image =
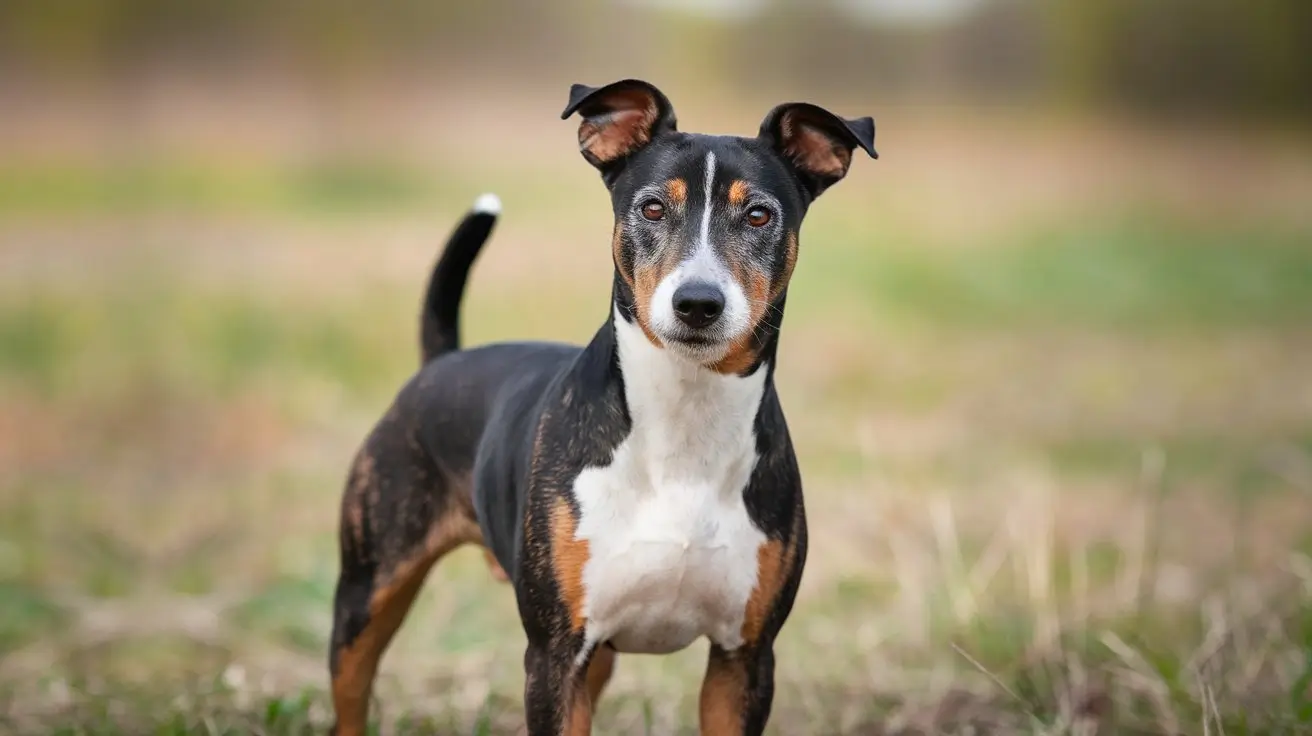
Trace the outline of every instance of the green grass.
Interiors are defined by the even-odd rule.
[[[335,580],[326,574],[315,577],[285,578],[273,581],[243,602],[233,614],[234,623],[246,629],[267,631],[288,647],[303,651],[312,656],[320,653],[326,645],[325,630],[322,620],[325,612],[331,610]]]
[[[1066,222],[1009,235],[1007,241],[964,249],[919,248],[900,242],[861,242],[842,233],[822,231],[812,237],[826,242],[806,253],[807,267],[820,271],[801,299],[828,293],[867,295],[869,307],[906,317],[971,328],[1092,327],[1121,330],[1234,328],[1249,325],[1306,325],[1312,318],[1312,234],[1255,223],[1205,227],[1161,217],[1127,216],[1088,222]],[[854,244],[834,249],[828,242]]]
[[[90,167],[13,166],[0,170],[0,215],[27,217],[42,214],[144,214],[163,210],[214,211],[268,210],[324,214],[417,207],[443,195],[439,181],[405,165],[381,162],[341,160],[319,161],[270,173],[267,169],[199,164],[155,163],[144,160],[125,165]]]
[[[553,210],[568,216],[579,204],[561,184],[561,172],[529,163],[491,164],[472,169],[464,165],[446,165],[440,175],[412,161],[337,155],[310,159],[299,163],[270,166],[263,162],[139,158],[93,165],[13,162],[0,168],[0,221],[28,221],[41,218],[114,217],[185,213],[192,215],[246,216],[257,214],[337,219],[371,215],[421,212],[445,205],[465,206],[472,201],[471,183],[498,181],[498,194],[547,220]],[[601,191],[600,185],[582,168],[564,173],[571,183],[591,182]]]
[[[381,384],[380,377],[399,378],[400,358],[397,342],[411,339],[407,323],[369,323],[368,313],[390,316],[395,310],[379,310],[377,303],[354,298],[323,305],[321,310],[283,312],[276,296],[200,294],[182,284],[151,284],[151,277],[128,277],[135,287],[115,288],[95,293],[74,292],[30,294],[18,289],[0,298],[0,376],[48,396],[74,392],[89,379],[110,386],[138,378],[173,381],[223,397],[270,373],[321,376],[357,393]]]
[[[0,624],[0,651],[12,650],[40,635],[46,635],[59,629],[65,618],[64,612],[40,591],[17,583],[0,583]]]

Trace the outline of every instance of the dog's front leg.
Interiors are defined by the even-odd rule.
[[[588,673],[591,657],[580,658],[580,645],[572,641],[530,642],[525,655],[525,705],[528,736],[588,736],[591,732],[593,698],[590,692]]]
[[[752,644],[728,651],[714,644],[710,648],[708,663],[700,695],[700,731],[703,736],[756,736],[762,733],[769,716],[774,692],[774,655],[771,641],[764,639]]]

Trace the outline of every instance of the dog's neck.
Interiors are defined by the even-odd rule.
[[[623,379],[625,399],[633,425],[633,433],[649,463],[649,471],[669,482],[714,482],[732,466],[754,452],[755,421],[768,385],[769,375],[766,364],[747,376],[725,375],[691,362],[652,343],[637,324],[627,321],[616,306],[612,319],[618,363]]]

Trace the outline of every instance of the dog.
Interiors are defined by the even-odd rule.
[[[610,314],[586,346],[520,341],[461,349],[458,312],[469,270],[501,212],[498,198],[484,194],[453,232],[429,279],[421,320],[422,364],[357,451],[340,504],[340,559],[329,658],[336,735],[364,734],[377,665],[434,563],[461,544],[482,544],[494,574],[512,583],[526,639],[524,707],[529,736],[589,734],[595,706],[620,653],[666,654],[682,650],[701,637],[709,639],[709,657],[699,701],[702,734],[760,734],[769,718],[774,693],[774,643],[793,606],[807,554],[807,528],[800,474],[773,377],[787,289],[799,252],[799,229],[812,201],[846,175],[857,148],[876,158],[872,118],[845,119],[809,103],[786,103],[769,110],[755,138],[681,133],[670,100],[646,80],[626,79],[599,87],[573,84],[561,120],[579,115],[578,147],[609,190],[615,220],[610,247],[614,265]]]

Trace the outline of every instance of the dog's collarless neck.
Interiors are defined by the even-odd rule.
[[[682,358],[652,343],[637,324],[625,320],[617,305],[612,315],[614,360],[623,382],[623,395],[635,432],[663,436],[661,442],[701,444],[711,448],[752,432],[762,401],[769,386],[770,372],[766,364],[747,375],[722,374]]]

